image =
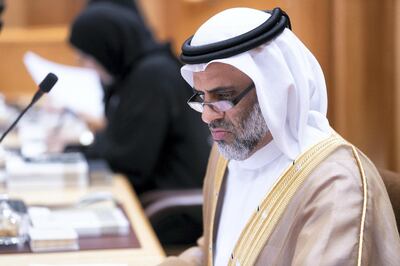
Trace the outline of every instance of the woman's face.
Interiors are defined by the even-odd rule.
[[[83,67],[89,68],[94,70],[95,71],[96,71],[99,76],[101,81],[104,85],[111,85],[114,79],[112,75],[93,57],[78,50],[77,53],[78,59],[77,59],[79,64]]]

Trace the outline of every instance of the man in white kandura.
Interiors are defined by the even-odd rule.
[[[246,8],[232,8],[224,11],[212,17],[200,27],[192,38],[185,42],[181,58],[186,64],[181,70],[183,77],[193,88],[195,93],[187,103],[202,114],[203,121],[208,124],[216,145],[211,154],[204,184],[204,235],[199,241],[199,246],[189,249],[179,256],[167,258],[163,265],[383,265],[400,265],[400,241],[392,208],[384,185],[375,167],[364,154],[333,131],[326,117],[327,107],[327,95],[325,81],[320,65],[311,53],[290,29],[290,21],[286,14],[279,9],[267,12]]]

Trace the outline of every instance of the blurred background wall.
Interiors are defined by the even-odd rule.
[[[158,39],[171,42],[174,50],[178,54],[182,43],[188,36],[192,35],[197,27],[209,17],[219,11],[229,7],[246,6],[261,9],[271,9],[276,6],[280,6],[290,15],[294,32],[299,36],[319,60],[326,77],[329,99],[329,111],[328,115],[332,125],[337,131],[367,154],[379,167],[400,171],[400,111],[398,105],[400,101],[400,77],[396,74],[400,68],[400,15],[400,1],[391,0],[250,0],[138,0],[139,5]],[[0,91],[11,99],[33,92],[35,87],[22,63],[22,54],[29,49],[56,62],[75,65],[75,57],[65,39],[68,32],[68,25],[85,4],[85,0],[6,0],[5,25],[4,30],[0,35]]]

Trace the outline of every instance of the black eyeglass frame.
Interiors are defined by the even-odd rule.
[[[197,92],[188,99],[187,104],[193,109],[198,112],[203,113],[204,109],[204,106],[207,105],[215,111],[218,112],[225,112],[229,110],[238,104],[242,98],[252,90],[255,86],[254,82],[253,82],[234,98],[230,100],[222,100],[211,102],[203,102],[197,101],[194,99],[200,95],[201,94]],[[220,103],[223,102],[227,103],[228,108],[224,108],[224,110],[221,110],[217,105],[217,103]]]

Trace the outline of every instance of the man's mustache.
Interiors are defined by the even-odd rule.
[[[221,119],[217,120],[215,120],[211,121],[208,125],[209,129],[212,130],[210,129],[220,128],[224,129],[228,131],[232,131],[234,130],[234,126],[231,122]]]

